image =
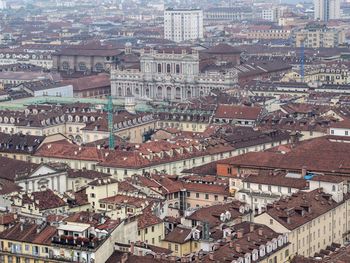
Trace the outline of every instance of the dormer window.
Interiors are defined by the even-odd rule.
[[[258,250],[254,249],[256,250],[253,250],[252,255],[252,259],[253,261],[257,261],[258,259]]]
[[[265,255],[265,246],[263,245],[261,245],[259,249],[259,253],[260,257],[264,257]]]

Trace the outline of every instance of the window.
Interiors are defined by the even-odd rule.
[[[274,224],[273,223],[273,219],[270,219],[270,225]]]
[[[168,249],[171,250],[171,243],[168,243]]]
[[[196,193],[196,198],[199,198],[199,193]]]
[[[171,68],[170,64],[167,64],[167,73],[170,73],[171,72]]]
[[[348,136],[348,131],[345,131],[345,135]]]
[[[160,62],[158,65],[158,73],[161,73],[162,69],[160,68],[162,68]]]
[[[334,134],[334,130],[331,130],[331,134]]]
[[[335,192],[336,190],[336,185],[332,185],[332,191]]]
[[[103,65],[101,63],[97,63],[95,66],[95,71],[100,72],[104,70]]]
[[[289,257],[289,251],[290,250],[286,249],[285,254],[285,258]]]
[[[214,196],[215,201],[218,201],[218,197],[219,196],[215,195]]]
[[[179,245],[175,244],[175,251],[178,251],[178,246]]]
[[[78,70],[81,71],[86,71],[87,69],[86,64],[84,62],[80,62],[78,65]]]
[[[152,238],[152,244],[155,244],[155,238]]]
[[[69,70],[70,66],[69,68],[69,63],[67,62],[63,62],[62,65],[62,69],[65,70]]]
[[[154,232],[154,226],[152,226],[151,229],[152,232]]]
[[[250,187],[250,183],[247,183],[246,187],[249,189]]]
[[[209,194],[205,194],[205,199],[209,199]]]
[[[91,198],[95,198],[95,194],[93,193],[91,193],[90,196]]]
[[[190,197],[190,192],[187,192],[187,197]]]

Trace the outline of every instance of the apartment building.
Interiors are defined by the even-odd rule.
[[[348,201],[346,197],[338,202],[333,199],[331,194],[327,194],[320,189],[316,189],[309,192],[301,191],[267,206],[267,211],[257,216],[254,221],[257,223],[263,224],[280,233],[288,233],[289,239],[291,244],[290,255],[298,254],[308,257],[313,256],[321,250],[325,249],[335,243],[343,245],[348,234],[349,224],[349,216]]]
[[[199,9],[177,9],[169,8],[164,11],[164,38],[177,42],[180,42],[188,40],[193,40],[202,39],[204,34],[203,23],[203,11]]]
[[[341,18],[340,5],[341,7],[341,0],[314,0],[314,20],[327,21]]]
[[[304,29],[299,30],[294,33],[295,43],[295,47],[301,47],[302,43],[306,48],[333,48],[338,46],[344,44],[346,39],[345,37],[345,33],[342,29],[329,28],[325,25],[320,25],[315,24],[311,25],[307,25]]]

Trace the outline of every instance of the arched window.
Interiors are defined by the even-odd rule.
[[[180,87],[176,87],[175,96],[176,99],[181,99],[181,91]]]
[[[192,94],[190,90],[188,90],[187,93],[187,98],[191,98],[192,96]]]
[[[167,73],[171,73],[171,65],[169,64],[167,64]]]
[[[131,95],[131,90],[128,86],[127,91],[127,95]]]
[[[180,65],[178,64],[176,64],[176,74],[180,74]]]
[[[172,88],[171,87],[167,87],[166,93],[167,99],[171,99],[172,95]]]
[[[160,63],[158,63],[158,73],[161,73],[162,72],[162,68]]]
[[[101,63],[97,63],[95,66],[95,71],[100,72],[104,70],[103,64]]]
[[[118,87],[118,96],[122,96],[122,91],[121,87]]]
[[[145,92],[147,97],[151,96],[150,95],[150,91],[149,88],[146,88]]]
[[[75,139],[76,142],[81,143],[82,141],[82,139],[80,135],[77,135]]]
[[[85,63],[84,62],[80,62],[78,65],[78,70],[81,71],[86,71],[87,68]]]
[[[135,94],[139,95],[139,88],[136,88],[135,90]]]
[[[163,91],[161,86],[160,85],[157,89],[157,96],[158,98],[162,98],[162,91]]]
[[[69,63],[67,61],[63,61],[65,62],[62,62],[62,69],[65,70],[69,70],[70,66],[69,68]]]

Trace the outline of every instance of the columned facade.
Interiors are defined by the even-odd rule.
[[[160,53],[153,50],[141,54],[140,65],[141,70],[122,70],[118,68],[111,71],[111,93],[113,97],[122,98],[128,95],[133,95],[139,98],[147,98],[155,100],[161,100],[182,101],[197,97],[208,95],[212,89],[217,89],[223,90],[225,89],[234,88],[237,82],[237,76],[235,72],[228,72],[224,74],[216,72],[212,73],[199,73],[199,57],[197,52],[188,53],[183,50],[181,54],[169,53]]]

